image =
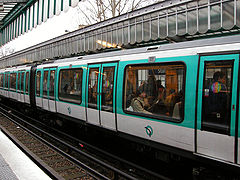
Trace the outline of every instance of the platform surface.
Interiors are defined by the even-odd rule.
[[[50,180],[51,178],[47,175],[28,157],[0,130],[0,180]]]

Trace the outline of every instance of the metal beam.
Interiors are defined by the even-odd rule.
[[[1,3],[25,3],[29,0],[1,0]]]

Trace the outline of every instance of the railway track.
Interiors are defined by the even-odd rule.
[[[27,154],[53,179],[169,179],[168,177],[154,173],[146,169],[118,157],[77,139],[59,130],[50,128],[44,124],[33,118],[24,116],[21,113],[7,107],[2,108],[4,105],[0,109],[0,125],[2,130]]]

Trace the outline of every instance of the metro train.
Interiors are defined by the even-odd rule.
[[[130,140],[179,154],[207,159],[240,168],[240,156],[239,89],[240,75],[239,71],[240,35],[221,37],[146,47],[68,58],[45,62],[40,64],[31,64],[5,68],[0,70],[0,94],[2,98],[7,98],[40,110],[57,114],[65,119],[108,130]]]

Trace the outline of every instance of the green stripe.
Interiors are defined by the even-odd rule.
[[[39,23],[39,0],[37,3],[37,26]]]
[[[56,15],[56,0],[54,0],[54,5],[53,14]]]
[[[30,19],[31,15],[30,17],[31,11],[31,9],[29,7],[28,20],[28,30],[30,30],[30,26],[31,24]]]
[[[63,0],[61,0],[61,11],[63,11]]]
[[[21,16],[21,34],[23,34],[23,13]]]
[[[33,4],[33,16],[32,27],[34,27],[34,23],[35,15],[35,4]]]
[[[42,21],[43,23],[44,11],[44,0],[42,0],[42,19],[41,17]]]
[[[47,17],[48,19],[49,17],[50,11],[49,13],[50,9],[50,0],[48,0],[48,5],[47,10],[48,8]]]
[[[26,11],[24,11],[25,19],[24,28],[24,32],[26,32],[27,24],[27,15]]]

